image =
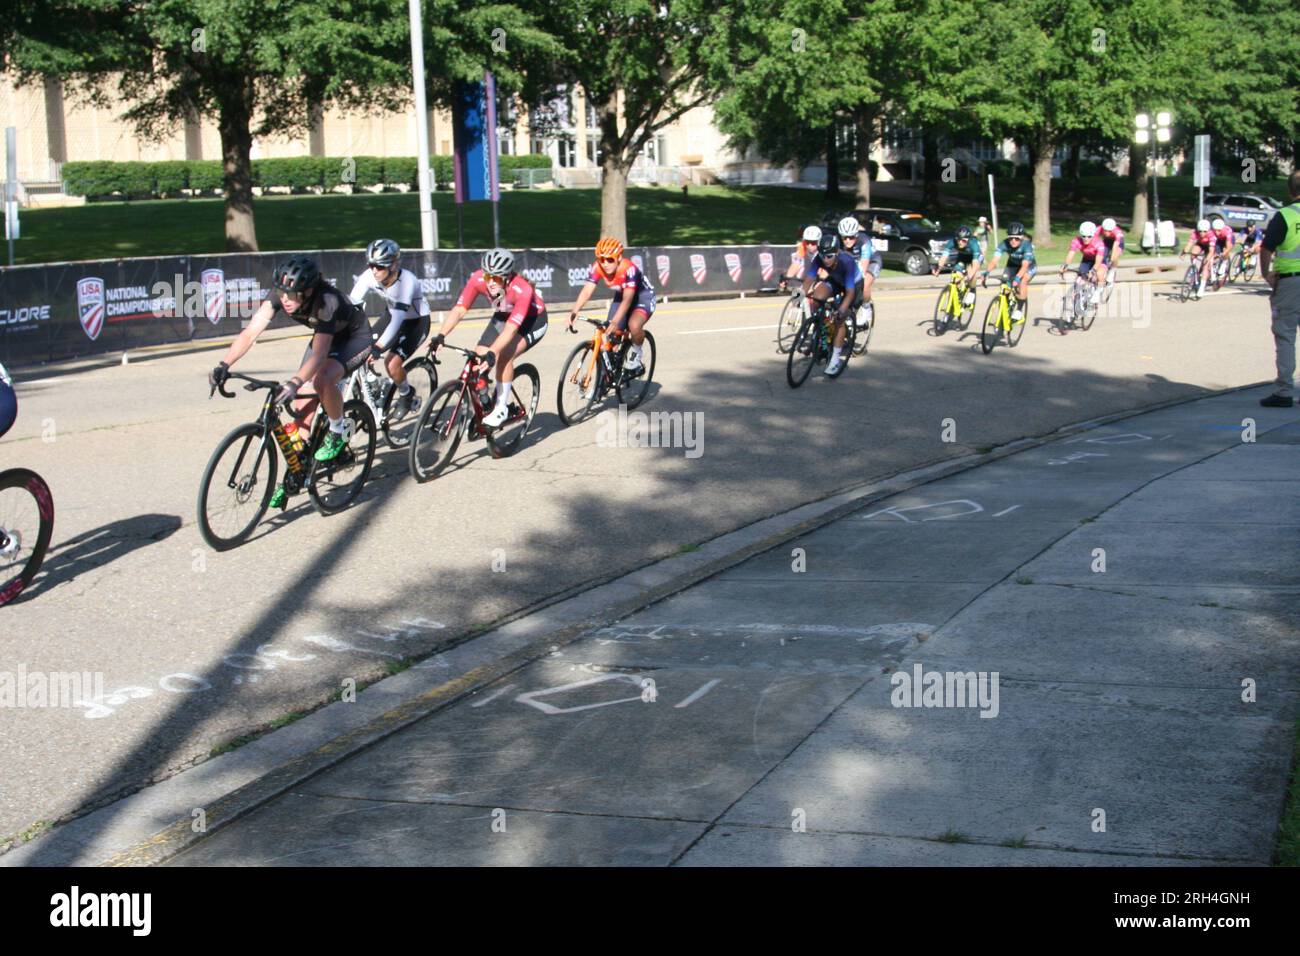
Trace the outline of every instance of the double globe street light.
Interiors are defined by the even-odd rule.
[[[1152,171],[1155,220],[1153,231],[1153,246],[1158,256],[1161,248],[1159,232],[1160,220],[1159,212],[1158,181],[1159,144],[1167,143],[1170,139],[1171,112],[1161,111],[1156,113],[1154,125],[1148,113],[1139,113],[1135,118],[1135,142],[1140,145],[1151,144],[1153,131],[1156,145],[1151,154],[1153,160]]]

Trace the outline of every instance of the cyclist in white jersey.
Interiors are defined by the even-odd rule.
[[[413,410],[418,398],[407,379],[403,366],[405,361],[413,356],[429,330],[429,307],[424,297],[420,281],[411,271],[400,268],[400,248],[394,240],[381,238],[371,242],[367,248],[367,271],[358,277],[349,297],[354,304],[362,305],[368,293],[374,292],[382,299],[389,312],[388,324],[372,347],[372,358],[376,359],[390,351],[386,364],[388,375],[397,386],[396,416],[400,418]]]

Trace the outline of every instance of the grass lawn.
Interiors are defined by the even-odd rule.
[[[139,256],[210,253],[224,251],[224,210],[220,199],[94,203],[79,207],[25,210],[22,215],[23,238],[15,244],[18,264]],[[821,190],[755,186],[694,187],[687,198],[673,188],[631,187],[628,193],[628,219],[632,242],[644,245],[792,242],[799,223],[820,219],[829,206]],[[270,196],[255,200],[258,243],[263,251],[321,248],[362,248],[374,236],[390,236],[406,247],[419,245],[418,195],[397,193],[376,195]],[[513,248],[589,245],[599,236],[600,198],[597,189],[505,191],[500,204],[501,242]],[[1132,204],[1127,180],[1108,176],[1083,179],[1083,204],[1067,203],[1065,183],[1053,181],[1053,214],[1065,231],[1086,215],[1098,219],[1111,214],[1125,225]],[[972,219],[987,207],[987,183],[972,181],[943,185],[945,225]],[[997,181],[1000,223],[1016,218],[1031,223],[1032,184],[1028,178]],[[1161,216],[1185,223],[1195,212],[1195,192],[1189,177],[1161,180]],[[464,245],[479,249],[491,243],[491,205],[481,202],[464,205]],[[458,247],[456,207],[451,193],[435,193],[440,243],[445,248]],[[917,207],[920,189],[901,183],[878,184],[874,205]],[[1284,183],[1274,180],[1251,187],[1284,199]],[[1044,265],[1062,261],[1061,241],[1042,251]],[[1215,180],[1216,191],[1243,189],[1237,180]],[[835,208],[853,206],[851,186]]]

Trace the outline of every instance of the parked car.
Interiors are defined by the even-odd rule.
[[[1282,204],[1270,197],[1257,194],[1246,194],[1207,194],[1205,198],[1205,216],[1211,218],[1216,215],[1222,216],[1228,225],[1238,229],[1244,228],[1252,222],[1265,225],[1280,208]]]
[[[853,213],[865,231],[871,232],[874,246],[881,252],[883,263],[887,266],[903,269],[912,275],[920,275],[930,272],[933,265],[938,261],[947,242],[953,235],[953,229],[945,229],[918,211],[890,208],[857,209]],[[842,216],[827,215],[822,228],[834,228]]]

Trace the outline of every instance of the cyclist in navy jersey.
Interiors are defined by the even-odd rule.
[[[861,295],[862,278],[856,257],[852,254],[841,250],[839,239],[835,232],[825,232],[818,241],[816,261],[806,270],[803,286],[805,294],[818,303],[838,294],[840,299],[834,318],[833,354],[825,370],[826,376],[835,377],[842,371],[844,364],[843,349],[846,332],[845,324],[855,298]]]

